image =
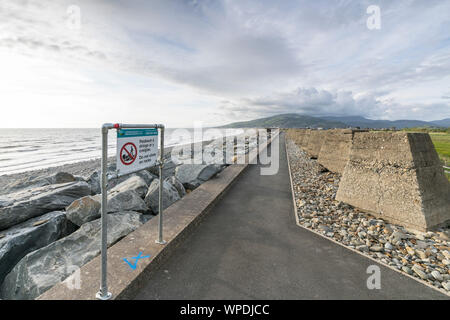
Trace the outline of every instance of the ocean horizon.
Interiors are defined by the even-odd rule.
[[[0,134],[2,138],[0,141],[0,176],[5,175],[41,169],[101,158],[101,132],[100,128],[0,128]],[[214,133],[208,134],[206,129],[217,129],[223,134],[234,135],[241,133],[243,129],[203,128],[204,135],[200,138],[193,136],[194,128],[165,128],[165,147],[185,144],[193,142],[206,141],[220,137]],[[116,130],[110,130],[108,137],[108,156],[113,156],[116,151]],[[185,129],[189,133],[190,137],[174,135],[176,129]]]

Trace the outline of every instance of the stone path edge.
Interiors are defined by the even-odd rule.
[[[291,190],[293,202],[295,219],[297,226],[303,229],[313,233],[345,248],[364,257],[388,268],[402,275],[410,278],[426,286],[446,295],[450,297],[450,293],[448,293],[443,289],[437,288],[420,279],[419,279],[397,269],[381,261],[377,260],[372,257],[363,254],[357,250],[344,245],[343,244],[316,231],[302,226],[299,222],[298,213],[296,203],[292,175],[286,139],[285,140],[285,147],[288,165],[288,168],[290,180]]]
[[[131,299],[151,275],[169,257],[171,253],[185,238],[191,234],[200,223],[202,219],[233,184],[233,183],[248,166],[247,164],[234,164],[227,167],[216,177],[204,183],[181,199],[173,204],[164,211],[164,239],[168,242],[164,245],[155,243],[158,233],[158,220],[157,216],[123,238],[108,249],[108,289],[112,294],[112,299]],[[100,254],[79,269],[81,284],[78,289],[69,278],[57,284],[36,298],[36,300],[95,300],[95,294],[99,291],[100,281]],[[137,256],[140,251],[144,256],[149,254],[150,258],[139,260],[134,271],[122,259]],[[276,134],[262,146],[260,152],[264,151],[279,134]],[[250,164],[258,153],[254,152],[248,155]]]

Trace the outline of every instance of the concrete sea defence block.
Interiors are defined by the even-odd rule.
[[[328,130],[311,130],[309,134],[309,138],[307,144],[306,143],[306,142],[303,143],[305,147],[307,152],[311,157],[317,159],[318,156],[320,152],[321,147],[325,139]]]
[[[307,151],[307,147],[309,142],[310,136],[312,130],[310,129],[306,129],[304,132],[301,143],[301,148],[305,151]]]
[[[425,231],[450,222],[450,184],[444,174],[440,161],[428,134],[424,133],[390,132],[356,132],[353,136],[353,142],[349,160],[344,170],[337,194],[336,199],[350,204],[384,219],[416,230]]]
[[[318,158],[318,162],[330,171],[335,172],[342,174],[344,170],[346,164],[349,159],[351,150],[354,131],[350,129],[331,129],[333,130],[328,130],[321,147]]]
[[[298,147],[302,147],[304,135],[305,135],[306,129],[288,129],[287,131],[287,135]]]

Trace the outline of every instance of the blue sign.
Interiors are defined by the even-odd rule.
[[[117,138],[137,137],[148,136],[157,136],[159,131],[155,128],[150,128],[148,129],[123,129],[117,130]]]

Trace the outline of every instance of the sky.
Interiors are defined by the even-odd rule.
[[[192,127],[199,121],[205,126],[223,125],[227,123],[292,112],[316,116],[362,116],[373,119],[403,119],[436,120],[450,117],[450,0],[327,1],[217,0],[59,0],[0,0],[0,105],[2,117],[0,128],[51,127],[99,127],[106,122],[139,123],[162,123],[169,127]]]

